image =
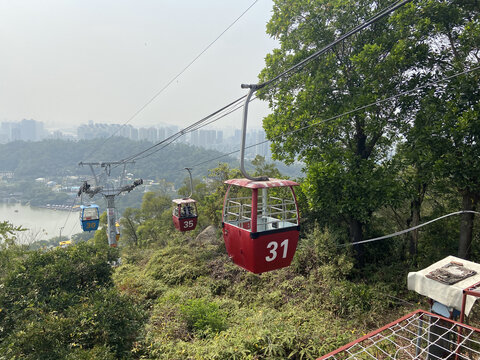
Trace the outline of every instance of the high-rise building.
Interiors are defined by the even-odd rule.
[[[216,143],[218,144],[222,144],[223,142],[223,131],[221,130],[217,130],[216,135]]]
[[[139,140],[139,136],[138,129],[133,127],[132,127],[130,135],[130,139],[135,141],[138,140]]]
[[[138,133],[139,140],[147,140],[148,138],[148,130],[149,129],[141,127],[143,128],[139,128]]]
[[[149,128],[148,129],[148,135],[147,140],[149,140],[151,142],[157,142],[158,138],[158,132],[156,128],[152,127],[151,127]]]
[[[198,130],[195,130],[191,132],[191,144],[195,146],[199,146],[200,145],[199,140],[199,134]]]
[[[36,129],[37,129],[35,120],[29,119],[31,120],[25,119],[24,119],[20,122],[19,126],[20,132],[20,140],[29,141],[35,141],[37,138]]]
[[[166,129],[162,127],[158,129],[158,140],[160,141],[164,141],[162,140],[166,139]]]

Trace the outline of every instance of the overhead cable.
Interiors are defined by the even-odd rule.
[[[276,81],[287,74],[293,71],[299,71],[301,67],[324,53],[342,41],[350,37],[389,14],[412,0],[403,0],[388,7],[368,20],[341,36],[325,47],[311,55],[285,71],[268,81],[261,84],[256,85],[256,88],[259,89]],[[133,159],[155,147],[169,142],[168,144],[172,143],[175,139],[187,133],[193,126],[197,126],[206,121],[216,114],[237,102],[245,98],[247,94],[219,110],[204,118],[164,140],[145,150],[138,154],[131,156],[125,159]]]
[[[396,98],[412,94],[420,90],[446,81],[454,78],[480,69],[480,66],[472,68],[446,77],[445,77],[436,81],[432,81],[428,83],[400,93],[387,98],[376,101],[348,111],[338,115],[336,115],[327,119],[319,121],[285,133],[283,133],[270,139],[265,140],[261,142],[247,146],[246,145],[246,149],[269,142],[294,133],[307,129],[311,127],[323,124],[351,114],[385,102],[388,102]],[[220,159],[220,158],[232,155],[240,151],[240,149],[233,151],[203,162],[195,164],[197,166],[202,165],[206,163]]]
[[[430,224],[437,221],[454,215],[458,215],[468,213],[480,215],[480,212],[468,210],[459,211],[447,214],[413,227],[400,231],[390,234],[382,236],[361,241],[338,245],[340,247],[350,246],[363,244],[377,241],[398,236],[409,232]]]
[[[222,119],[223,118],[238,110],[243,108],[243,104],[241,104],[236,107],[224,113],[213,119],[194,128],[189,130],[185,130],[178,133],[162,141],[163,146],[154,150],[152,152],[139,157],[134,157],[135,161],[138,161],[148,157],[161,150],[177,140],[177,139],[186,134],[197,130],[203,127],[211,124]],[[251,101],[255,100],[257,98],[252,98]]]
[[[335,40],[331,43],[285,71],[268,81],[256,86],[257,90],[278,80],[285,75],[293,71],[299,71],[301,67],[324,53],[339,43],[362,30],[366,27],[383,18],[384,17],[412,0],[405,0],[392,5],[383,10],[379,13]],[[139,153],[124,159],[125,160],[132,160],[156,147],[168,143],[160,149],[162,149],[169,145],[179,137],[189,132],[196,126],[198,126],[220,112],[240,101],[246,97],[245,95],[193,124],[186,128],[176,133]]]
[[[87,157],[90,158],[92,154],[104,145],[108,141],[112,138],[125,126],[136,117],[147,107],[161,94],[176,80],[192,65],[212,46],[235,24],[259,1],[256,0],[245,10],[228,26],[211,42],[192,60],[176,75],[169,81],[158,91],[154,95],[154,96],[143,105],[135,112],[129,118],[126,122],[115,131],[99,146],[91,151]]]
[[[187,133],[196,129],[200,125],[213,117],[218,114],[241,102],[246,96],[245,95],[233,101],[227,105],[212,113],[206,116],[198,121],[187,127],[172,135],[161,141],[138,153],[130,156],[120,161],[131,161],[135,159],[141,155],[154,148],[177,138]]]
[[[362,30],[372,24],[388,15],[399,8],[412,1],[413,0],[405,0],[390,6],[363,23],[357,26],[351,30],[339,37],[335,40],[326,46],[319,50],[315,52],[303,60],[284,71],[273,78],[263,83],[256,85],[257,89],[264,87],[278,80],[292,71],[296,71],[308,63],[326,52],[331,49],[336,45]]]

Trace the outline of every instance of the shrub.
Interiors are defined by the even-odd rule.
[[[353,260],[345,249],[338,246],[338,238],[327,229],[321,230],[317,225],[313,232],[309,233],[303,238],[300,239],[294,259],[291,266],[298,273],[307,276],[310,272],[319,267],[332,267],[331,275],[336,279],[340,279],[349,275],[353,268]]]
[[[136,306],[132,303],[128,297],[119,295],[116,289],[103,289],[91,295],[83,304],[72,308],[69,314],[71,318],[75,319],[75,331],[74,336],[75,342],[79,344],[84,348],[92,348],[97,345],[107,346],[118,358],[126,357],[133,344],[142,325],[143,321],[143,316]]]
[[[374,291],[368,285],[360,283],[354,283],[347,281],[342,281],[336,286],[332,288],[331,293],[333,311],[337,314],[343,316],[362,314],[371,310],[374,297]]]
[[[169,285],[178,285],[188,281],[194,280],[200,276],[208,273],[208,270],[201,252],[196,249],[185,246],[170,246],[166,248],[159,250],[152,256],[146,267],[146,274],[157,280],[160,280]]]
[[[189,300],[184,304],[180,306],[180,311],[186,322],[189,330],[201,336],[218,333],[226,329],[226,314],[222,313],[222,312],[217,304],[213,302],[209,302],[202,298],[194,299]]]

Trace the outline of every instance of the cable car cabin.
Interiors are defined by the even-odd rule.
[[[172,216],[174,225],[176,229],[183,232],[188,231],[194,230],[196,228],[198,215],[197,214],[196,201],[190,198],[186,198],[182,199],[173,199],[173,211]]]
[[[253,273],[261,273],[278,269],[289,266],[295,253],[299,236],[299,216],[296,198],[293,187],[299,185],[292,181],[276,179],[270,179],[266,181],[254,181],[246,179],[232,179],[224,182],[229,185],[225,196],[223,212],[223,234],[227,252],[234,263]]]
[[[94,231],[98,229],[99,223],[99,207],[94,204],[90,205],[80,205],[80,219],[83,231]]]

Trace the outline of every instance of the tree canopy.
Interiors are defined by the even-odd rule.
[[[397,161],[398,149],[409,149],[409,165],[422,170],[424,181],[432,181],[434,177],[458,178],[457,185],[464,191],[478,185],[478,136],[475,132],[478,126],[478,73],[458,76],[441,85],[424,86],[429,82],[440,80],[478,65],[478,7],[472,1],[424,1],[409,3],[392,14],[336,45],[332,50],[262,90],[260,96],[269,102],[272,112],[263,122],[268,137],[273,141],[272,150],[275,158],[290,162],[296,159],[305,162],[306,177],[302,187],[314,218],[321,223],[348,223],[350,241],[361,241],[374,212],[386,207],[399,205],[405,196],[402,162]],[[311,1],[279,0],[274,2],[273,16],[267,26],[267,33],[278,40],[281,46],[266,56],[266,66],[259,76],[261,82],[268,80],[330,43],[334,39],[389,6],[391,2],[380,0],[369,0],[352,3],[347,1]],[[408,96],[398,95],[421,85],[424,92]],[[404,147],[399,147],[406,139],[414,141]],[[422,157],[430,166],[421,166]],[[423,188],[414,185],[417,193]]]

